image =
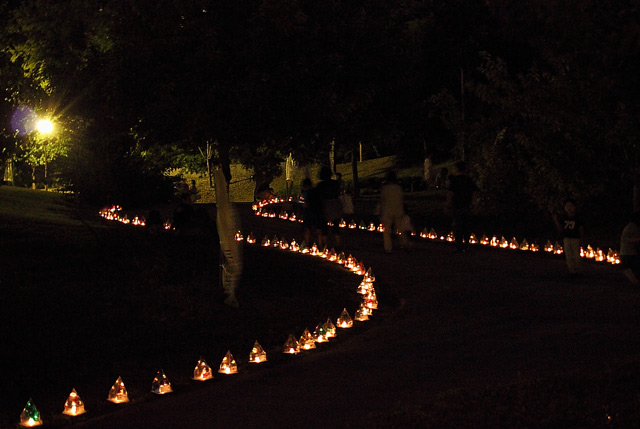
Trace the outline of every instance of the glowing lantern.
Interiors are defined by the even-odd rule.
[[[193,379],[199,381],[205,381],[213,378],[212,370],[208,364],[201,358],[198,361],[193,374]]]
[[[504,236],[501,236],[501,238],[498,243],[499,247],[503,248],[507,248],[509,245],[508,241],[506,240]]]
[[[560,255],[563,253],[563,249],[562,245],[561,245],[557,242],[556,242],[553,249],[553,253],[559,255]]]
[[[476,235],[472,233],[469,238],[469,244],[477,244],[477,240],[478,242]]]
[[[435,229],[431,228],[428,235],[428,238],[434,240],[438,238],[438,235]]]
[[[296,215],[293,213],[289,216],[289,220],[292,222],[295,222],[297,219]]]
[[[73,388],[67,399],[64,405],[63,414],[71,416],[77,416],[85,413],[86,412],[85,408],[84,403],[80,397],[77,393]]]
[[[166,220],[163,225],[165,230],[170,230],[172,226],[170,221],[168,220]]]
[[[234,237],[236,241],[243,241],[244,238],[240,230],[238,230],[235,235],[235,237]]]
[[[485,235],[483,235],[480,241],[480,244],[485,245],[489,245],[490,243],[490,242],[489,238]]]
[[[553,253],[554,249],[554,247],[552,243],[548,240],[545,245],[544,247],[544,251],[551,253]]]
[[[258,209],[258,205],[257,204],[253,204],[252,206],[252,210],[255,211],[259,210]]]
[[[285,250],[287,250],[289,247],[289,243],[283,238],[280,242],[280,249]]]
[[[380,232],[384,232],[385,229],[382,223],[377,227],[377,231]]]
[[[364,275],[366,270],[366,269],[363,263],[361,262],[357,264],[357,265],[353,270],[355,274],[360,275]]]
[[[348,228],[351,229],[356,229],[357,227],[357,225],[355,221],[351,221],[348,225]]]
[[[319,343],[327,342],[329,341],[328,339],[326,330],[323,323],[319,323],[321,324],[318,324],[314,331],[314,332],[313,336],[315,341]]]
[[[519,249],[525,251],[529,250],[529,245],[526,239],[526,237],[520,244]]]
[[[249,362],[254,363],[259,363],[266,362],[267,360],[267,355],[265,351],[262,346],[257,342],[259,341],[255,341],[254,345],[249,355]]]
[[[269,247],[271,243],[270,242],[269,238],[265,235],[261,242],[261,246],[268,247]]]
[[[335,337],[337,333],[336,331],[336,327],[333,323],[330,318],[328,318],[324,325],[325,333],[326,331],[326,336],[327,338],[331,338]]]
[[[318,248],[316,243],[314,243],[310,249],[309,253],[313,256],[317,256],[318,254]]]
[[[37,409],[33,403],[30,398],[26,404],[20,416],[20,426],[25,427],[34,427],[43,425],[43,422],[40,416],[40,413]]]
[[[353,326],[353,321],[351,317],[345,308],[340,315],[337,320],[337,326],[344,329],[349,328]]]
[[[246,242],[250,244],[254,244],[256,241],[256,239],[252,232],[247,236],[246,241]]]
[[[288,216],[287,212],[285,211],[281,211],[279,215],[279,218],[285,220],[287,220]]]
[[[325,247],[324,247],[320,253],[319,256],[324,259],[327,259],[329,257],[330,251],[330,250]]]
[[[269,212],[267,211],[265,211],[261,213],[261,216],[264,217],[269,217]]]
[[[334,262],[336,261],[338,256],[336,253],[335,249],[332,248],[327,256],[327,260],[332,261],[330,262]]]
[[[354,315],[354,319],[357,321],[365,321],[369,320],[368,313],[366,307],[361,305],[356,311]]]
[[[172,392],[172,388],[170,383],[168,379],[162,369],[157,372],[152,383],[152,392],[160,395],[170,393]]]
[[[529,250],[532,252],[538,252],[540,250],[538,244],[534,242],[529,246]]]
[[[497,237],[497,236],[493,235],[489,243],[490,246],[493,247],[498,247],[500,243]]]
[[[359,225],[359,229],[364,230],[368,229],[367,228],[367,227],[363,221],[361,221],[361,223]]]
[[[373,273],[372,268],[369,268],[366,272],[363,280],[367,282],[371,283],[375,281],[375,276]]]
[[[237,374],[237,364],[230,351],[228,351],[224,357],[220,365],[218,373],[229,374]]]
[[[314,337],[307,328],[305,328],[298,342],[300,348],[304,350],[316,349],[315,341]]]
[[[274,218],[276,217],[276,213],[274,212],[269,212],[269,213],[268,217],[270,218]]]
[[[354,261],[355,259],[350,253],[349,256],[345,259],[344,264],[345,267],[350,269],[351,268],[353,267]]]
[[[368,227],[367,230],[370,231],[375,231],[376,229],[375,223],[371,222]]]
[[[603,251],[599,248],[596,249],[595,260],[599,262],[603,262],[606,258]]]
[[[279,247],[280,243],[280,240],[276,237],[278,236],[274,235],[271,241],[271,246],[274,247]]]
[[[283,353],[288,354],[298,354],[300,351],[300,347],[293,334],[290,334],[288,338],[283,347]]]
[[[378,303],[376,294],[374,290],[372,289],[365,295],[364,302],[365,306],[370,309],[377,309],[378,307]]]
[[[428,238],[428,234],[426,226],[420,233],[419,235],[420,237],[425,239]]]
[[[366,282],[368,281],[363,280],[360,284],[358,288],[357,293],[364,295],[366,295],[369,291],[373,289],[373,286],[371,282]]]
[[[338,224],[338,227],[343,228],[345,228],[347,225],[346,221],[342,218],[341,218]]]
[[[620,259],[618,253],[610,248],[609,249],[609,250],[606,258],[608,263],[615,264],[620,264]]]
[[[121,403],[125,403],[129,402],[128,393],[120,375],[112,386],[109,392],[107,400],[116,404]]]
[[[451,231],[446,237],[446,241],[451,242],[455,241],[455,236],[453,231]]]
[[[343,252],[340,252],[337,257],[335,261],[337,263],[341,265],[343,265],[345,262],[345,256]]]
[[[300,245],[300,253],[306,254],[309,253],[309,249],[305,241],[301,241],[303,242]]]

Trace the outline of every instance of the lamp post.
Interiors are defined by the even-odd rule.
[[[43,140],[48,136],[53,133],[54,127],[52,121],[46,118],[44,118],[37,121],[36,126],[37,131],[43,136]],[[48,189],[48,152],[47,142],[43,141],[43,151],[44,171],[44,180],[45,190]],[[36,185],[35,182],[35,168],[32,175],[32,186],[35,190]]]

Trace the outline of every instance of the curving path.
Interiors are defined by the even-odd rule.
[[[374,270],[380,308],[369,322],[317,350],[252,371],[225,378],[221,376],[201,389],[159,397],[155,400],[125,407],[108,416],[83,421],[75,427],[108,428],[150,428],[357,427],[371,424],[372,416],[427,404],[441,393],[459,388],[477,387],[527,378],[545,377],[577,370],[602,371],[610,364],[640,355],[640,291],[627,284],[618,269],[607,264],[587,263],[587,275],[578,279],[568,278],[563,260],[546,255],[516,252],[477,246],[469,254],[457,255],[449,244],[416,239],[411,252],[396,251],[388,256],[383,253],[381,234],[346,230],[344,239],[347,251]],[[299,224],[254,216],[246,209],[243,215],[243,232],[253,232],[258,240],[266,234],[300,238]]]

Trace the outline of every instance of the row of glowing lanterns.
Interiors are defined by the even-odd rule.
[[[492,247],[515,250],[537,252],[541,250],[550,254],[560,255],[563,254],[563,247],[559,242],[552,243],[549,239],[542,248],[536,243],[529,243],[525,238],[520,242],[514,237],[509,241],[503,236],[499,239],[495,235],[490,239],[484,234],[479,240],[475,234],[471,234],[469,240],[469,244],[478,244]],[[581,247],[580,252],[581,257],[593,260],[599,262],[606,262],[615,265],[620,264],[620,258],[618,252],[610,248],[606,253],[598,247],[594,248],[589,244],[586,249]],[[256,215],[271,218],[279,218],[285,220],[302,222],[302,219],[297,219],[295,215],[283,211],[278,215],[273,211],[263,210],[261,209],[269,204],[280,203],[284,201],[280,199],[270,199],[253,205],[252,207]],[[372,222],[365,224],[362,220],[359,224],[353,220],[347,223],[344,219],[340,219],[337,224],[341,228],[355,229],[378,232],[384,232],[384,225]],[[446,235],[439,235],[433,228],[429,229],[425,227],[419,234],[412,232],[412,236],[418,235],[419,237],[436,241],[455,242],[455,237],[453,231]],[[329,221],[330,226],[334,225]]]
[[[365,270],[363,262],[359,262],[351,255],[345,258],[343,253],[338,254],[334,251],[321,250],[314,244],[308,249],[305,244],[299,245],[294,241],[280,240],[275,237],[271,239],[266,238],[261,242],[261,246],[278,248],[320,257],[338,263],[358,275],[364,276],[357,289],[358,294],[362,295],[362,301],[352,318],[345,307],[334,324],[330,318],[318,324],[312,334],[306,327],[298,339],[293,333],[289,335],[282,348],[282,353],[295,355],[305,350],[316,349],[316,343],[324,343],[337,336],[337,328],[346,329],[350,328],[354,325],[354,321],[368,321],[374,310],[378,308],[378,302],[374,286],[375,278],[371,268]],[[20,416],[20,427],[36,427],[44,424],[39,411],[30,398]],[[62,413],[69,416],[78,416],[86,413],[85,404],[74,387],[65,402]],[[108,393],[107,400],[116,404],[129,403],[129,396],[122,378],[118,377]],[[151,391],[156,394],[161,395],[173,392],[168,378],[162,369],[157,372],[152,382]],[[206,381],[213,378],[213,371],[203,358],[199,358],[193,372],[193,379],[199,381]],[[238,367],[230,349],[222,360],[219,367],[218,372],[222,374],[238,374]],[[256,340],[248,358],[250,363],[259,364],[267,361],[266,351]],[[257,242],[250,233],[245,240],[250,244]],[[238,241],[244,240],[242,233],[238,231],[235,237]]]

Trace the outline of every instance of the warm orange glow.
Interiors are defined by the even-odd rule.
[[[300,347],[293,334],[290,334],[288,338],[283,347],[283,353],[288,354],[298,354],[300,351]]]
[[[254,345],[250,353],[249,358],[249,362],[254,363],[259,363],[266,362],[267,360],[267,355],[265,351],[262,347],[258,342],[259,341],[255,341]]]
[[[172,392],[172,388],[170,383],[163,370],[159,370],[153,380],[152,385],[152,392],[156,394],[161,394],[159,395],[170,393]]]
[[[305,350],[315,349],[316,348],[315,341],[313,336],[307,328],[305,328],[298,342],[300,349]]]
[[[202,381],[209,380],[213,378],[212,370],[208,364],[201,357],[198,361],[193,373],[193,380]]]
[[[107,400],[114,403],[125,403],[129,402],[128,394],[124,383],[119,376],[111,388],[109,392]]]
[[[66,401],[64,405],[63,414],[71,416],[77,416],[85,413],[85,407],[83,401],[77,393],[75,389],[72,390]]]
[[[237,368],[237,364],[230,351],[229,350],[221,362],[218,373],[229,374],[235,374],[238,372]]]
[[[353,321],[351,317],[345,308],[340,315],[337,320],[337,326],[344,329],[349,328],[353,326]]]

